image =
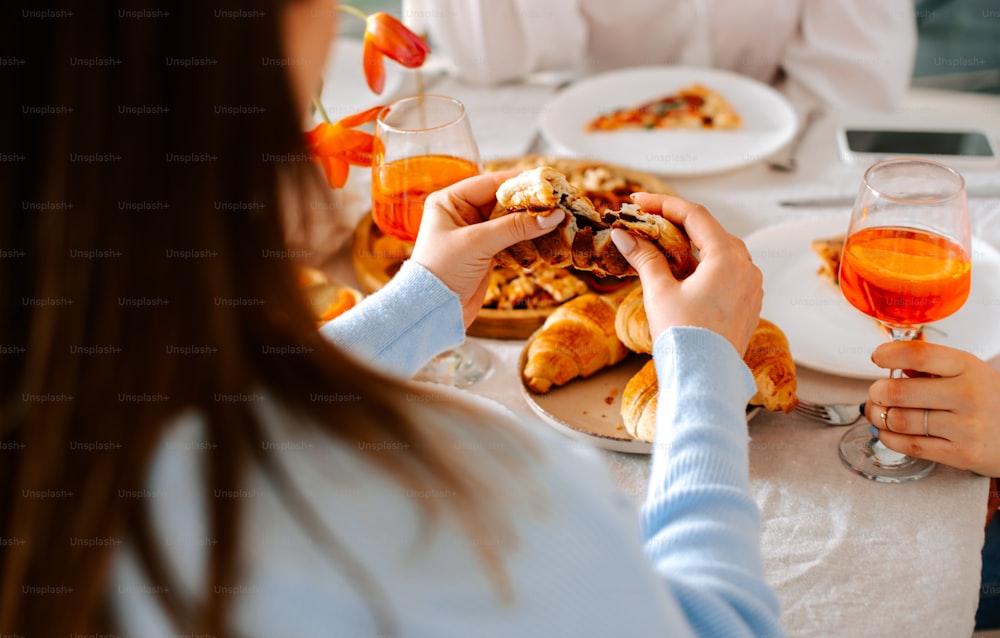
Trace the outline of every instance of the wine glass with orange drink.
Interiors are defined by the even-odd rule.
[[[887,159],[868,168],[853,209],[840,265],[840,285],[843,295],[854,307],[877,320],[895,342],[917,338],[926,325],[949,316],[961,308],[969,296],[971,281],[970,229],[964,180],[954,169],[936,162],[917,158]],[[903,482],[925,477],[934,467],[935,463],[892,451],[879,441],[876,428],[862,422],[846,433],[840,444],[840,456],[848,466],[870,479],[882,482]],[[903,371],[893,369],[889,376],[899,378]]]
[[[372,163],[372,219],[381,232],[406,242],[414,242],[417,236],[425,201],[429,194],[481,172],[479,153],[464,106],[453,98],[436,95],[419,95],[395,101],[382,109],[377,116]],[[460,386],[471,385],[490,372],[491,360],[487,350],[468,340],[463,345],[439,355],[417,374],[417,378]]]

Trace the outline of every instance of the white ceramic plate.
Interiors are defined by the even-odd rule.
[[[527,388],[521,378],[521,392],[527,403],[540,418],[555,429],[576,440],[610,450],[638,454],[651,454],[652,443],[634,439],[625,429],[620,414],[622,393],[627,382],[649,359],[649,355],[632,353],[622,361],[585,379],[575,379],[561,387],[555,387],[545,394],[536,393]],[[527,349],[527,343],[520,356],[518,371],[523,370]],[[748,421],[760,411],[760,407],[748,407],[747,414]]]
[[[377,95],[368,87],[363,73],[362,60],[363,42],[356,39],[338,38],[332,47],[323,74],[323,86],[321,94],[321,101],[333,123],[344,117],[390,101],[395,97],[403,82],[405,71],[396,63],[390,60],[385,61],[386,78],[382,94]],[[320,121],[317,114],[316,121]]]
[[[572,85],[555,96],[543,110],[540,119],[540,128],[549,143],[561,154],[596,158],[635,169],[665,175],[683,176],[718,172],[745,166],[762,160],[786,144],[795,133],[798,118],[790,103],[774,89],[749,77],[720,69],[651,66],[615,71],[590,77]],[[701,83],[722,95],[743,118],[743,127],[736,130],[640,130],[628,129],[606,132],[586,132],[585,125],[597,115],[663,96],[696,82]]]
[[[852,307],[831,283],[817,274],[821,259],[810,249],[810,241],[844,234],[847,228],[850,211],[839,215],[807,218],[774,225],[757,231],[745,239],[754,261],[764,275],[764,295],[762,315],[779,326],[788,338],[792,355],[797,364],[825,372],[848,377],[872,379],[885,377],[889,373],[870,362],[870,353],[888,338],[874,321]],[[1000,324],[1000,253],[982,240],[972,238],[972,285],[969,299],[961,309],[950,317],[930,325],[933,329],[925,332],[926,340],[971,352],[986,360],[1000,354],[1000,332],[995,327]]]

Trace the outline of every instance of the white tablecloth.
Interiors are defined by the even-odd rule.
[[[750,423],[752,493],[761,510],[763,550],[769,582],[775,587],[783,607],[783,622],[791,636],[970,636],[978,599],[980,560],[988,481],[982,477],[940,466],[927,478],[910,484],[888,485],[868,481],[842,466],[836,448],[844,429],[829,428],[794,415],[761,413]],[[935,125],[944,129],[979,125],[1000,142],[1000,97],[914,90],[903,111],[890,117],[861,113],[828,113],[804,140],[796,173],[779,174],[760,164],[719,175],[669,180],[681,195],[705,205],[732,232],[743,236],[763,226],[808,215],[828,214],[837,208],[801,209],[781,208],[780,199],[843,195],[854,197],[864,168],[846,166],[838,160],[833,134],[839,124]],[[554,88],[536,85],[489,90],[467,88],[447,78],[430,91],[454,95],[466,103],[485,158],[512,157],[528,151],[535,135],[535,119]],[[539,427],[548,427],[534,415],[521,395],[516,364],[521,342],[479,339],[496,357],[493,375],[470,389],[499,401]],[[867,396],[868,381],[840,378],[800,367],[799,395],[810,400],[830,402],[859,402]],[[622,489],[640,503],[648,480],[648,457],[605,451]],[[970,201],[974,233],[1000,248],[1000,199]],[[970,189],[1000,185],[1000,170],[962,170]],[[356,192],[345,194],[347,203],[365,208],[364,174],[355,177]],[[345,249],[333,271],[349,282],[352,277]]]

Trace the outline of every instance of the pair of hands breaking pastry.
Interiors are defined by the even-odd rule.
[[[712,330],[727,339],[742,354],[758,321],[762,298],[762,277],[741,240],[730,234],[702,207],[672,196],[638,192],[633,199],[640,210],[659,214],[685,230],[702,258],[695,272],[679,283],[670,267],[678,268],[651,241],[619,228],[611,230],[610,239],[638,274],[643,286],[653,340],[671,326],[696,326]],[[479,175],[432,194],[427,201],[418,237],[411,257],[441,279],[460,298],[466,327],[471,324],[481,307],[495,255],[520,243],[542,237],[558,226],[565,226],[566,212],[556,207],[546,214],[529,211],[495,215],[498,188],[518,173],[511,171]]]

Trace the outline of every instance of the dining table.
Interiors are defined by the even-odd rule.
[[[876,483],[848,469],[838,456],[838,444],[845,428],[829,426],[796,413],[758,411],[748,422],[751,494],[760,511],[760,540],[767,579],[781,602],[781,621],[789,636],[971,636],[978,600],[989,478],[940,465],[925,479],[899,484]],[[837,197],[849,202],[856,194],[866,166],[845,163],[839,156],[834,133],[843,125],[956,129],[981,128],[996,142],[1000,140],[1000,95],[911,88],[900,108],[892,113],[826,108],[802,140],[794,172],[772,170],[762,156],[734,169],[702,175],[662,176],[680,196],[704,205],[731,233],[744,238],[771,226],[823,216],[843,215],[845,229],[852,204],[840,202],[804,207],[785,206],[782,201]],[[557,151],[539,134],[538,120],[566,79],[541,77],[496,87],[471,86],[443,73],[424,82],[429,92],[451,95],[465,103],[484,161]],[[528,404],[517,365],[525,340],[470,337],[491,352],[494,369],[489,376],[466,390],[499,401],[532,427],[552,427]],[[347,225],[328,236],[323,267],[341,284],[358,285],[351,258],[351,229],[369,209],[369,174],[355,168],[340,199]],[[859,403],[866,399],[871,379],[833,374],[819,366],[797,365],[798,397],[820,403]],[[650,472],[650,455],[612,450],[595,444],[621,489],[639,506],[646,494]],[[969,207],[973,236],[1000,249],[1000,196],[970,198]],[[1000,166],[960,169],[969,190],[1000,192]],[[566,437],[567,446],[589,444],[577,438]],[[400,92],[412,90],[412,84],[401,83]]]

